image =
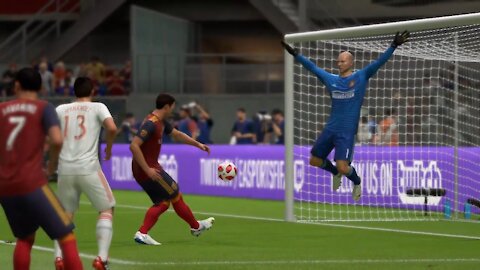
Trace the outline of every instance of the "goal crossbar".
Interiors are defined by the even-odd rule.
[[[313,40],[325,40],[351,38],[361,37],[367,34],[371,36],[389,34],[396,33],[394,32],[407,30],[411,32],[418,31],[435,29],[436,28],[452,27],[464,25],[476,24],[480,24],[480,12],[478,13],[474,13],[459,15],[447,16],[414,20],[376,24],[361,26],[350,27],[307,32],[288,34],[284,36],[285,42],[303,42]]]

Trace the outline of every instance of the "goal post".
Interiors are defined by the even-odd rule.
[[[300,33],[286,34],[284,40],[298,48],[301,54],[311,59],[321,68],[337,75],[336,60],[339,52],[345,50],[352,52],[355,58],[355,70],[361,69],[379,57],[389,46],[396,32],[411,31],[410,41],[397,49],[387,63],[370,79],[362,109],[358,136],[352,165],[356,168],[362,180],[362,199],[356,203],[349,197],[353,185],[345,177],[338,192],[331,190],[331,174],[309,165],[310,148],[326,123],[330,108],[330,98],[325,88],[316,77],[285,53],[285,145],[286,151],[285,182],[285,219],[291,221],[312,222],[334,220],[342,221],[351,220],[415,220],[449,218],[460,218],[460,214],[468,206],[467,199],[480,199],[480,105],[480,17],[480,13],[467,14]],[[442,189],[445,193],[427,192],[416,192],[426,190]],[[393,137],[397,138],[397,142],[389,141]],[[389,122],[384,119],[390,118],[394,120]]]

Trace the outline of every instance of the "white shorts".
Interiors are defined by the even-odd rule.
[[[58,189],[57,194],[59,199],[67,212],[72,213],[76,211],[79,207],[80,195],[84,192],[96,210],[100,212],[107,210],[115,206],[115,199],[108,183],[101,169],[95,173],[88,175],[58,175]]]

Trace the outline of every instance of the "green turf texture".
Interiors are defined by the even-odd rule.
[[[208,213],[217,213],[214,228],[197,238],[190,236],[188,225],[171,211],[163,214],[149,235],[163,244],[159,246],[148,246],[136,244],[133,240],[133,236],[142,222],[145,211],[150,204],[148,197],[142,192],[114,191],[118,205],[114,217],[114,233],[110,256],[112,258],[111,269],[314,269],[477,269],[480,263],[479,240],[439,236],[359,229],[310,224],[290,223],[282,221],[284,208],[284,202],[199,196],[185,196],[185,200],[199,219],[209,217]],[[480,222],[422,221],[407,221],[405,222],[338,222],[329,224],[392,229],[480,237]],[[97,214],[82,196],[82,204],[75,217],[76,232],[80,253],[96,256],[95,226]],[[48,251],[33,250],[31,269],[53,269],[53,254]],[[0,269],[12,269],[12,260],[13,246],[0,244]],[[13,240],[4,215],[0,213],[0,240]],[[35,245],[51,248],[53,243],[42,232],[38,232]],[[82,258],[85,269],[90,269],[91,259]]]

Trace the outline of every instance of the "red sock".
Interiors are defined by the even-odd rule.
[[[182,218],[184,220],[189,224],[191,228],[196,229],[200,228],[199,227],[199,223],[195,218],[192,212],[188,206],[183,200],[183,198],[181,194],[176,198],[178,199],[174,200],[173,205],[174,209],[178,216]]]
[[[155,225],[160,215],[166,211],[169,207],[170,203],[168,202],[163,202],[157,205],[154,205],[148,209],[145,215],[143,223],[139,230],[142,234],[147,234],[151,228]]]
[[[62,252],[64,262],[65,270],[82,270],[83,268],[81,261],[79,257],[79,254],[75,237],[73,233],[69,234],[58,241]]]
[[[35,237],[34,234],[32,235],[22,239],[17,239],[16,246],[14,252],[14,269],[16,270],[20,270],[29,269],[30,263],[30,256]]]

